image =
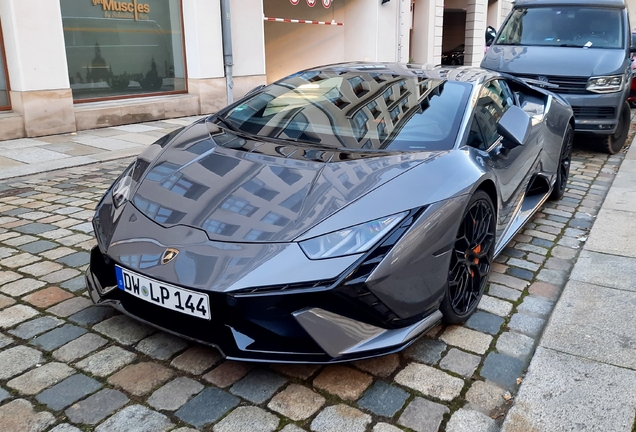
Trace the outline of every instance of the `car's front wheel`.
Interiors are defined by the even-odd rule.
[[[494,206],[488,194],[480,190],[471,197],[464,213],[451,253],[448,275],[447,289],[439,309],[443,315],[443,321],[450,324],[460,324],[466,321],[476,309],[484,291],[490,271],[494,253],[496,214]]]
[[[571,125],[568,125],[562,144],[560,156],[556,174],[557,176],[550,198],[550,199],[555,200],[561,199],[565,191],[570,172],[573,138],[573,129]]]
[[[622,149],[628,137],[631,119],[631,110],[629,105],[626,101],[623,105],[619,116],[617,128],[614,134],[603,137],[600,143],[600,150],[610,154],[616,154]]]

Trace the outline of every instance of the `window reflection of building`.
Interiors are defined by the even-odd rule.
[[[167,207],[137,195],[134,199],[134,205],[147,216],[156,222],[160,223],[175,224],[179,223],[185,215],[185,213]]]
[[[152,219],[160,223],[197,226],[206,231],[211,239],[248,242],[262,242],[291,231],[299,234],[309,226],[303,228],[307,220],[317,214],[328,214],[340,208],[358,194],[358,189],[381,180],[385,170],[391,170],[396,161],[371,160],[363,164],[352,161],[325,164],[310,162],[299,155],[299,159],[268,156],[279,151],[276,145],[266,144],[259,147],[257,152],[239,152],[221,147],[211,149],[212,153],[199,155],[200,151],[172,151],[171,163],[161,162],[150,170],[143,187],[135,199],[135,205]],[[150,202],[148,196],[157,202],[170,203],[170,208]],[[195,205],[189,194],[194,190],[198,191]],[[405,163],[414,163],[414,156],[405,155]],[[201,142],[190,142],[191,147],[198,148],[202,146]],[[218,165],[205,161],[211,155]],[[177,210],[187,213],[183,217]]]
[[[234,224],[224,223],[220,221],[212,219],[206,219],[201,227],[207,232],[219,234],[225,236],[230,236],[238,230],[239,226]]]
[[[170,176],[167,180],[165,180],[160,183],[161,187],[168,189],[177,194],[193,200],[196,200],[209,188],[186,178],[181,173]]]
[[[200,252],[195,252],[199,246],[194,245],[176,259],[175,268],[180,284],[197,287],[196,281],[212,280],[220,290],[241,278],[246,266],[250,267],[266,260],[281,247],[272,243],[289,231],[299,234],[309,228],[305,223],[318,215],[327,215],[340,208],[358,194],[357,189],[370,182],[379,181],[386,172],[394,167],[396,162],[412,163],[415,159],[412,155],[394,156],[389,160],[373,160],[363,164],[349,161],[311,166],[311,162],[289,158],[273,157],[264,162],[267,157],[265,146],[261,146],[262,153],[245,153],[219,147],[214,150],[220,156],[238,161],[235,169],[221,176],[203,166],[200,162],[189,163],[199,155],[185,151],[174,152],[170,159],[181,167],[177,174],[189,179],[205,179],[205,189],[195,205],[179,190],[163,187],[166,180],[176,176],[162,163],[144,183],[134,200],[135,206],[154,221],[170,226],[175,224],[201,227],[213,241],[201,245]],[[265,248],[248,244],[255,242],[271,243]],[[155,201],[170,204],[170,208],[151,202],[149,196]],[[180,215],[176,209],[187,211]],[[274,195],[263,190],[274,190]]]
[[[259,208],[253,206],[247,201],[243,199],[238,198],[231,196],[225,200],[225,201],[221,206],[222,209],[245,216],[250,216],[256,212]]]

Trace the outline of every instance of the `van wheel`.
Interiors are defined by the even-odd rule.
[[[615,154],[621,151],[627,139],[629,132],[631,117],[631,112],[629,104],[625,102],[622,107],[617,128],[613,135],[609,135],[603,138],[599,146],[601,151],[611,154]]]

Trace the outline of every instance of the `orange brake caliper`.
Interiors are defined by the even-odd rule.
[[[478,254],[481,252],[481,245],[478,245],[477,247],[473,249],[473,253]],[[478,265],[479,263],[479,258],[475,257],[474,261],[473,261],[475,265]],[[471,277],[474,277],[474,272],[472,268],[470,269]]]

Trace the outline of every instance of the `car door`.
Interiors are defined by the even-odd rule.
[[[525,145],[510,149],[503,148],[503,138],[497,131],[498,122],[515,100],[512,93],[504,80],[495,79],[488,82],[481,89],[474,113],[471,129],[474,136],[477,130],[481,131],[482,143],[472,142],[469,136],[469,144],[479,149],[484,153],[486,162],[491,168],[496,178],[501,201],[499,211],[499,223],[501,228],[506,227],[517,210],[525,194],[529,182],[537,165],[539,151],[534,134],[532,132]]]

